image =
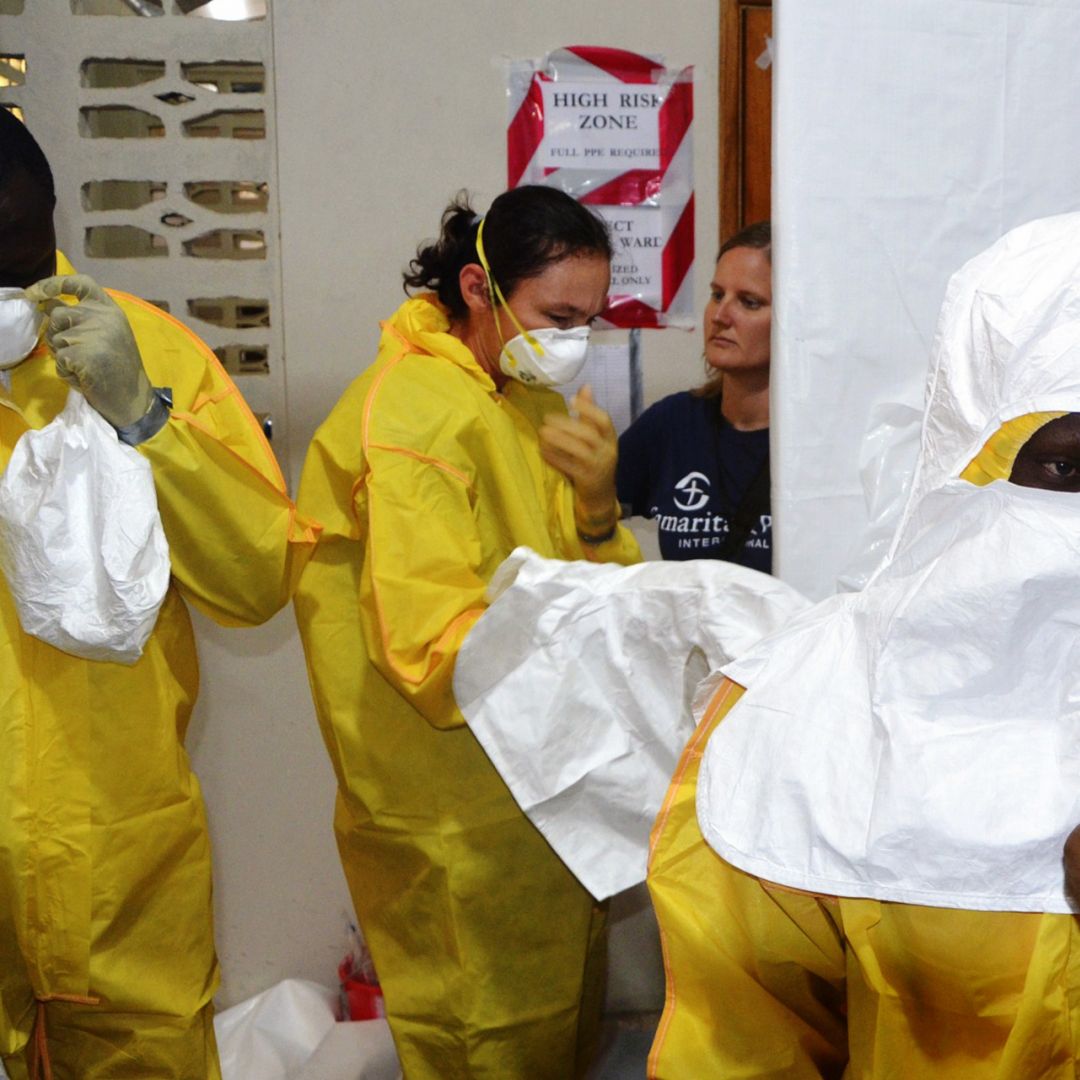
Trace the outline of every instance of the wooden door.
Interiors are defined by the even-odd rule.
[[[763,67],[758,62],[766,50],[766,39],[772,36],[772,0],[721,0],[720,81],[720,166],[719,217],[721,242],[747,224],[770,218],[771,194],[771,64]]]

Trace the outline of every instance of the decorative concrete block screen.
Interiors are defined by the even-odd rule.
[[[107,285],[145,297],[187,324],[213,348],[257,414],[273,425],[273,444],[284,461],[284,393],[272,85],[269,68],[271,48],[265,0],[0,0],[0,106],[17,110],[45,149],[57,178],[57,241],[76,267]]]

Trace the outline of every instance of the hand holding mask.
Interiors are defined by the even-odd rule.
[[[547,463],[562,472],[573,484],[575,491],[575,512],[579,533],[583,539],[597,541],[613,533],[616,520],[615,476],[618,453],[617,435],[609,415],[594,402],[591,389],[587,384],[573,397],[570,415],[548,414],[540,431],[541,453]]]
[[[86,275],[61,275],[45,279],[29,287],[25,292],[30,301],[37,303],[56,299],[62,295],[76,297],[76,305],[54,304],[49,309],[45,338],[56,359],[57,374],[80,391],[95,410],[116,428],[128,427],[143,417],[155,400],[132,330],[122,310],[98,284]]]

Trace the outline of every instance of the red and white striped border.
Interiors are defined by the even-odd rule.
[[[689,278],[694,256],[694,209],[691,126],[693,117],[692,67],[673,72],[651,57],[615,48],[596,46],[570,46],[551,52],[540,65],[531,65],[529,76],[513,105],[507,134],[508,184],[511,188],[526,183],[543,183],[563,189],[585,204],[617,206],[653,205],[661,208],[664,231],[661,304],[657,308],[632,295],[611,295],[603,318],[611,325],[621,327],[650,327],[693,324],[692,295]],[[632,169],[622,173],[585,169],[545,168],[539,164],[539,153],[544,136],[542,83],[561,80],[580,82],[592,80],[666,86],[667,94],[659,114],[659,163],[657,169]]]

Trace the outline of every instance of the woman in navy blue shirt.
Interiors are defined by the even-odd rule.
[[[704,315],[706,382],[700,388],[668,396],[647,409],[620,438],[617,483],[619,500],[630,514],[659,519],[660,550],[664,559],[721,558],[767,572],[771,571],[771,526],[768,453],[770,332],[771,328],[771,230],[769,222],[751,224],[727,241],[720,250]]]

